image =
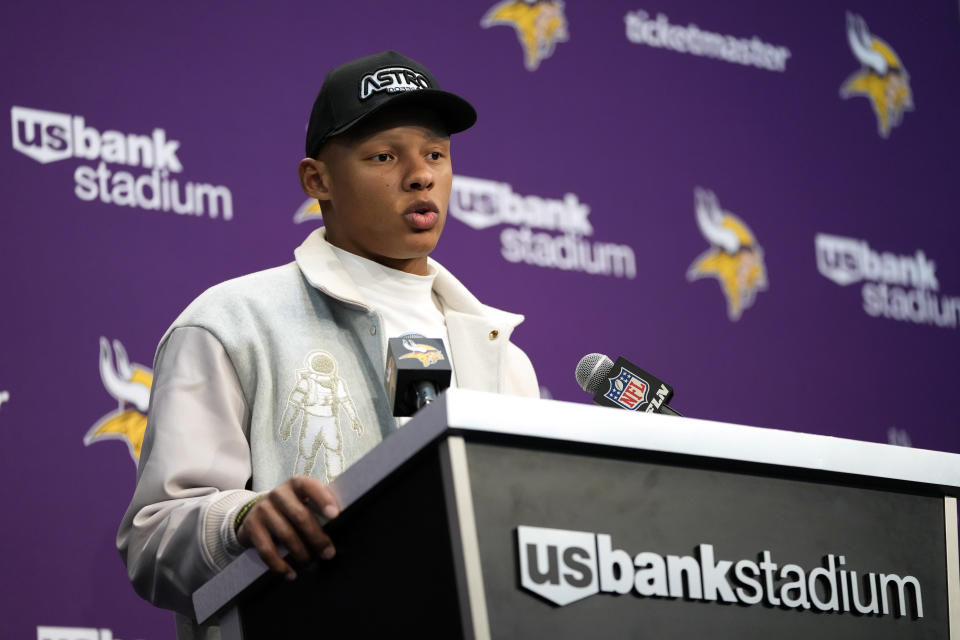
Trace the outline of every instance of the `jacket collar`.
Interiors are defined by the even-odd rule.
[[[314,287],[329,296],[368,312],[372,310],[325,238],[325,231],[322,227],[311,232],[301,245],[294,250],[295,261],[306,279]]]
[[[294,252],[296,263],[308,282],[320,291],[343,302],[368,312],[372,310],[325,238],[325,229],[321,227],[313,231]],[[428,257],[428,263],[438,271],[433,289],[441,301],[445,312],[452,311],[485,320],[485,324],[494,325],[502,333],[508,334],[524,320],[524,316],[496,309],[480,302],[462,283],[437,261]]]
[[[428,258],[429,264],[438,271],[433,287],[442,304],[455,366],[460,363],[456,373],[459,387],[495,392],[500,391],[504,378],[501,374],[509,339],[513,331],[524,319],[522,315],[506,312],[483,304],[445,268],[434,260]],[[304,276],[311,285],[325,294],[368,313],[373,311],[326,240],[324,228],[320,228],[313,231],[294,252],[296,262]],[[370,357],[381,364],[383,354],[370,352]]]

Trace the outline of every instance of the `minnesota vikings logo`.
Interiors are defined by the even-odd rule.
[[[398,357],[398,359],[414,358],[419,360],[425,368],[435,363],[444,359],[443,353],[438,349],[430,345],[415,343],[409,339],[404,339],[402,345],[410,352]]]
[[[688,269],[687,280],[692,281],[705,277],[712,277],[717,279],[728,302],[727,310],[729,319],[734,322],[740,318],[744,310],[754,303],[757,292],[768,288],[762,248],[758,245],[751,231],[742,220],[730,213],[722,210],[714,193],[705,189],[695,188],[696,220],[702,234],[712,246],[695,260]]]
[[[893,127],[901,124],[904,112],[914,109],[913,99],[909,81],[909,75],[898,57],[889,44],[871,35],[862,16],[847,13],[847,35],[851,50],[862,66],[860,70],[851,75],[840,88],[840,94],[843,99],[855,96],[863,96],[870,100],[877,119],[879,136],[888,138]]]
[[[117,340],[113,340],[113,355],[107,338],[100,337],[99,369],[102,382],[108,392],[118,403],[118,407],[104,416],[89,429],[82,442],[86,445],[105,440],[116,439],[124,440],[135,463],[139,460],[147,419],[146,414],[153,377],[153,372],[144,366],[134,363],[130,363],[123,345]],[[112,359],[115,353],[115,366]]]
[[[294,223],[299,223],[316,220],[322,222],[322,212],[318,199],[309,198],[298,208],[294,215],[293,220]]]
[[[553,53],[557,43],[568,41],[567,23],[564,14],[562,0],[505,0],[497,4],[487,11],[481,22],[481,26],[485,28],[498,25],[513,26],[525,53],[525,67],[530,71],[536,70],[542,61],[550,57]]]

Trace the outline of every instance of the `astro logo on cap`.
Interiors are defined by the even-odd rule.
[[[380,69],[370,74],[365,75],[361,80],[360,93],[360,100],[366,100],[376,93],[382,91],[393,93],[430,88],[430,83],[424,75],[406,67],[390,67]]]

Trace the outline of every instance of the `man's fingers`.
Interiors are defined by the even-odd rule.
[[[276,547],[270,534],[266,528],[255,523],[250,527],[245,520],[243,527],[247,529],[246,532],[253,547],[257,549],[258,553],[261,558],[273,572],[281,574],[288,580],[294,580],[296,577],[296,573],[290,565],[281,558],[277,551]]]
[[[274,541],[283,545],[289,550],[294,559],[302,563],[307,563],[310,559],[310,553],[304,544],[303,537],[295,523],[289,522],[283,510],[278,510],[274,504],[267,504],[262,511],[262,518]]]
[[[292,495],[287,492],[275,492],[271,497],[273,504],[279,511],[283,518],[290,523],[302,539],[325,558],[333,557],[333,546],[331,540],[323,530],[319,520],[298,495]]]
[[[310,560],[311,550],[327,560],[334,556],[335,550],[331,540],[324,531],[318,513],[328,519],[338,517],[340,510],[334,494],[318,480],[303,476],[294,476],[287,482],[273,489],[251,508],[238,532],[238,538],[244,544],[256,548],[260,556],[272,571],[282,574],[288,579],[293,579],[297,576],[293,569],[278,553],[276,545],[282,545],[288,549],[293,559],[303,563]]]
[[[292,476],[289,482],[300,501],[306,500],[312,503],[322,515],[329,519],[335,518],[339,515],[340,509],[335,497],[329,488],[314,478],[303,476]]]

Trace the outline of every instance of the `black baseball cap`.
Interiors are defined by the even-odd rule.
[[[315,157],[324,143],[331,137],[346,131],[366,118],[388,106],[409,105],[429,107],[442,121],[449,135],[468,129],[476,122],[476,111],[470,103],[455,94],[440,90],[434,76],[421,64],[394,51],[385,51],[381,53],[353,60],[330,71],[327,75],[312,108],[306,135],[305,149],[307,157]]]

